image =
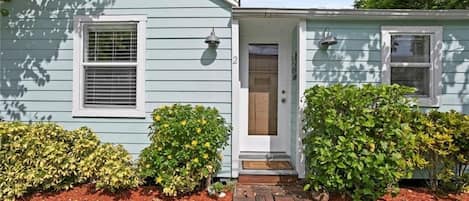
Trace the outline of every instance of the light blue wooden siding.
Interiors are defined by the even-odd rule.
[[[443,26],[444,30],[444,50],[442,82],[442,93],[440,110],[445,111],[452,109],[469,115],[469,21],[316,21],[310,20],[307,25],[307,86],[320,85],[327,85],[335,83],[344,83],[357,84],[370,83],[377,84],[381,82],[381,26],[385,25],[404,26]],[[326,27],[332,33],[336,36],[339,42],[336,46],[331,46],[327,51],[319,50],[318,43],[321,38]]]
[[[0,75],[1,99],[0,115],[8,120],[20,120],[26,122],[52,121],[60,123],[69,129],[87,126],[97,132],[103,141],[122,144],[135,156],[149,143],[147,136],[153,109],[164,105],[176,103],[193,104],[201,104],[218,108],[227,121],[231,124],[231,7],[222,0],[109,0],[88,2],[80,0],[64,0],[49,4],[28,5],[21,0],[3,4],[11,11],[12,17],[0,17]],[[71,114],[72,108],[73,15],[99,15],[101,14],[112,15],[144,15],[148,16],[146,47],[146,109],[147,117],[143,119],[109,118],[73,118]],[[222,43],[215,52],[207,49],[204,38],[210,34],[213,26]],[[231,176],[231,149],[229,146],[224,152],[223,168],[219,176],[227,177]]]

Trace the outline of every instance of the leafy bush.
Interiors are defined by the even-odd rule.
[[[226,190],[225,185],[222,184],[224,183],[218,182],[215,183],[208,187],[210,193],[210,191],[217,193],[220,193],[225,191]]]
[[[106,169],[97,168],[95,165],[102,161],[106,161],[119,157],[117,161],[125,160],[121,151],[116,157],[108,157],[96,158],[93,163],[89,163],[83,166],[83,160],[90,157],[102,148],[98,139],[92,131],[86,128],[81,128],[74,131],[68,131],[55,124],[29,124],[2,122],[0,125],[0,161],[2,161],[0,168],[0,200],[12,200],[28,192],[47,190],[61,190],[70,188],[75,184],[97,179],[98,183],[103,179],[98,175],[84,174],[86,168],[91,168],[101,172]],[[117,154],[110,150],[108,155],[113,155]],[[108,188],[108,184],[99,187]]]
[[[220,149],[227,145],[228,135],[230,130],[225,121],[215,108],[205,108],[201,106],[177,105],[164,107],[154,110],[153,115],[154,121],[149,136],[152,142],[150,146],[144,149],[140,156],[140,163],[141,175],[145,178],[149,177],[154,179],[157,184],[163,187],[164,194],[174,196],[180,193],[192,192],[196,187],[200,186],[202,181],[211,177],[220,168],[221,158]]]
[[[80,176],[78,172],[78,159],[92,152],[98,144],[96,136],[88,130],[78,130],[75,132],[66,131],[62,127],[52,124],[39,124],[29,125],[18,123],[0,123],[1,146],[0,151],[0,161],[2,161],[2,166],[0,166],[0,198],[3,199],[12,199],[17,196],[20,196],[32,189],[45,190],[59,190],[71,188],[73,184],[79,182]]]
[[[459,183],[457,187],[457,190],[459,190],[466,193],[469,193],[469,173],[467,172],[463,173],[462,174],[458,181]]]
[[[99,189],[105,189],[113,192],[122,189],[134,188],[140,183],[135,170],[133,167],[130,155],[121,145],[114,146],[110,144],[101,144],[96,150],[80,163],[81,171],[85,178],[94,178],[96,182],[96,187]]]
[[[440,181],[453,184],[445,186],[453,186],[451,190],[462,190],[468,185],[468,181],[464,179],[466,169],[469,164],[469,116],[454,111],[446,112],[431,111],[427,113],[417,112],[414,115],[413,121],[411,125],[414,131],[418,136],[419,149],[420,153],[426,161],[426,165],[424,166],[424,170],[427,174],[430,181],[430,186],[435,192],[440,186]]]
[[[303,140],[307,162],[307,184],[304,189],[312,189],[316,191],[323,191],[345,193],[351,196],[355,200],[375,200],[383,195],[402,178],[410,177],[415,161],[420,161],[415,151],[416,145],[416,137],[405,122],[408,122],[413,110],[410,105],[411,101],[404,96],[411,93],[412,89],[395,85],[382,85],[378,86],[366,85],[362,87],[334,85],[329,87],[316,86],[307,90],[305,94],[307,105],[304,112],[304,130],[307,135]]]

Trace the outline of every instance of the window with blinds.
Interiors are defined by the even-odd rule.
[[[85,107],[136,107],[137,68],[137,24],[97,24],[90,24],[86,26],[84,45],[84,73],[84,90],[83,102]]]
[[[87,66],[85,69],[84,81],[85,79],[84,96],[84,104],[89,107],[106,106],[136,107],[136,67],[101,67]]]
[[[85,62],[136,62],[137,56],[137,29],[136,24],[120,25],[119,26],[108,24],[96,24],[92,25],[88,25],[86,33],[87,37],[85,49]]]
[[[73,81],[72,114],[73,118],[87,117],[110,118],[145,118],[145,65],[146,61],[145,56],[145,45],[147,21],[147,16],[143,15],[101,15],[92,17],[86,15],[82,16],[74,16],[73,47]]]

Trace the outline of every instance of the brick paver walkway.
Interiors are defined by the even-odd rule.
[[[299,184],[275,185],[250,184],[249,184],[237,184],[234,196],[234,201],[307,201],[312,200],[310,194],[303,191],[303,186]]]

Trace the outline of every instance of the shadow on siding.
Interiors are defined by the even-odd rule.
[[[308,31],[312,34],[309,39],[313,46],[308,49],[309,65],[313,65],[308,70],[311,82],[307,85],[327,85],[336,83],[353,84],[361,84],[368,83],[377,84],[381,83],[381,72],[382,68],[381,59],[381,54],[380,24],[388,24],[390,23],[372,22],[370,23],[365,23],[363,29],[359,27],[362,24],[336,24],[330,23],[333,28],[328,31],[337,36],[339,43],[328,50],[321,50],[317,47],[318,39],[322,37],[325,26],[323,27],[316,25],[312,27],[308,27]],[[469,32],[468,28],[459,28],[462,26],[456,22],[441,22],[436,25],[444,26],[443,57],[443,69],[441,89],[442,93],[442,98],[440,110],[445,111],[453,109],[459,112],[469,114],[469,60],[467,60],[469,53],[468,49],[469,42],[469,38],[463,36],[464,32]],[[420,25],[435,25],[436,24],[423,21],[413,24]],[[453,27],[453,23],[455,23],[457,28]]]
[[[313,80],[320,83],[348,83],[352,84],[371,83],[375,83],[380,81],[380,63],[377,57],[380,55],[379,51],[380,39],[379,35],[374,34],[370,34],[368,39],[354,40],[350,40],[345,36],[340,37],[337,45],[331,47],[327,50],[319,49],[319,47],[314,50],[314,54],[312,60],[313,70],[312,72]],[[315,38],[322,38],[323,33],[319,32],[315,32]],[[312,41],[316,44],[320,41]],[[329,32],[334,34],[334,31]]]
[[[469,62],[467,56],[467,47],[461,43],[467,44],[467,40],[463,40],[459,39],[453,34],[449,34],[448,36],[451,40],[446,41],[445,51],[444,56],[445,54],[444,63],[446,64],[443,69],[443,72],[445,72],[442,77],[442,81],[444,84],[442,88],[443,94],[448,93],[456,93],[460,102],[462,103],[461,111],[466,114],[469,114]]]
[[[52,69],[60,74],[68,73],[72,69],[71,62],[73,56],[64,57],[63,50],[71,53],[71,49],[60,49],[63,43],[71,44],[71,34],[73,30],[73,16],[78,15],[99,15],[104,9],[108,5],[114,4],[115,0],[103,0],[99,1],[79,0],[44,0],[40,1],[32,0],[20,0],[4,3],[4,5],[10,12],[10,16],[6,17],[0,17],[1,24],[0,75],[0,93],[2,97],[3,106],[0,110],[0,116],[5,119],[16,120],[23,120],[23,117],[28,113],[27,107],[23,101],[33,101],[38,98],[24,98],[27,93],[29,88],[42,94],[40,99],[47,101],[56,98],[48,95],[45,88],[51,80],[63,81],[64,78],[51,76],[50,69],[42,67],[52,62],[70,60],[63,66],[55,66]],[[50,120],[52,116],[41,116],[33,115],[29,120],[38,120],[43,121]],[[49,104],[53,104],[51,100]]]

